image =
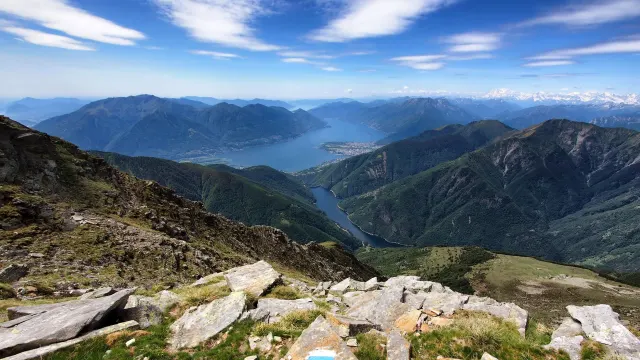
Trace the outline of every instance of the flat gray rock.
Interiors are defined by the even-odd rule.
[[[260,261],[253,264],[234,268],[226,272],[224,276],[228,286],[233,292],[242,291],[257,297],[261,295],[275,284],[281,281],[281,274],[274,270],[271,265],[264,261]]]
[[[421,291],[430,292],[434,284],[438,284],[440,288],[444,289],[440,284],[429,281],[421,281],[419,276],[398,276],[388,279],[384,284],[385,287],[402,287],[413,292],[417,291]]]
[[[552,349],[560,351],[565,351],[569,356],[571,360],[581,360],[581,345],[584,338],[579,335],[577,336],[560,336],[553,338],[550,344],[544,346],[545,349]]]
[[[200,286],[205,285],[217,279],[218,278],[222,279],[224,274],[222,273],[215,273],[203,277],[199,279],[190,285],[190,287],[196,287]]]
[[[164,290],[153,297],[139,296],[134,295],[130,296],[124,308],[121,312],[121,316],[123,320],[133,320],[139,323],[140,328],[145,329],[151,326],[160,324],[162,322],[165,312],[180,301],[180,297],[176,294],[172,292]]]
[[[485,352],[484,354],[483,352],[483,355],[480,360],[498,360],[497,358]]]
[[[364,291],[371,290],[375,287],[377,287],[377,280],[378,279],[374,278],[370,280],[375,280],[375,284],[371,283],[366,283],[348,278],[330,287],[329,291],[340,293],[343,293],[350,290],[353,291]]]
[[[395,330],[389,333],[387,343],[387,360],[410,360],[410,344],[399,331]]]
[[[245,307],[246,295],[242,292],[234,292],[226,297],[212,301],[211,303],[188,309],[182,317],[172,324],[170,328],[172,333],[169,340],[169,345],[174,349],[192,348],[213,337],[236,321],[241,315]]]
[[[301,335],[292,346],[284,359],[297,360],[306,360],[311,355],[332,355],[334,360],[358,360],[343,340],[334,330],[328,321],[320,315],[308,328],[303,331]]]
[[[250,317],[254,320],[263,321],[269,323],[273,323],[279,321],[281,317],[293,312],[300,311],[316,310],[317,306],[311,298],[291,300],[287,300],[268,298],[263,298],[258,300],[257,308],[250,312]]]
[[[355,298],[357,300],[352,308],[347,312],[347,316],[363,320],[367,320],[374,324],[379,325],[384,330],[388,330],[392,328],[396,319],[403,314],[410,310],[410,306],[402,302],[405,290],[401,287],[392,287],[365,293]]]
[[[337,333],[342,337],[355,336],[359,334],[366,333],[372,330],[380,330],[380,326],[374,324],[367,320],[362,320],[336,314],[327,314],[327,321],[329,321]]]
[[[516,325],[521,336],[524,337],[528,320],[528,313],[527,311],[512,303],[500,303],[493,299],[484,297],[470,296],[467,303],[463,307],[464,310],[485,312],[508,321],[512,321]]]
[[[80,300],[93,299],[102,297],[110,295],[116,292],[113,288],[109,287],[103,287],[86,293],[80,297]]]
[[[465,295],[457,293],[434,292],[420,294],[424,296],[423,307],[425,309],[441,310],[446,315],[451,315],[457,310],[462,308],[469,299],[469,295]]]
[[[77,337],[80,333],[92,330],[99,325],[101,320],[117,308],[125,304],[127,299],[134,289],[127,289],[102,298],[83,300],[75,300],[48,306],[37,306],[35,311],[24,310],[25,315],[20,316],[8,326],[0,326],[0,357],[9,356],[24,351],[71,339]],[[27,316],[29,318],[19,319],[23,316]]]
[[[609,305],[600,304],[593,306],[578,306],[568,305],[567,309],[572,318],[580,322],[584,333],[591,339],[609,346],[611,350],[620,355],[633,360],[640,359],[640,340],[631,333],[625,326],[620,323],[618,314],[614,312]]]
[[[109,326],[92,331],[82,336],[73,339],[58,343],[41,347],[36,349],[29,350],[3,359],[5,360],[20,360],[41,359],[45,356],[80,343],[87,340],[98,337],[107,335],[116,332],[126,330],[135,330],[139,328],[137,322],[132,321],[125,322]]]
[[[566,317],[563,321],[559,327],[553,332],[551,338],[553,339],[561,337],[572,337],[577,336],[582,334],[582,325],[577,321],[570,317]]]

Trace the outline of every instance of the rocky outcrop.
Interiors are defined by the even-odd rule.
[[[284,359],[297,360],[305,360],[314,353],[320,357],[323,353],[326,355],[331,355],[334,357],[328,357],[337,360],[358,360],[343,340],[333,329],[328,321],[324,318],[320,316],[305,330],[292,346]]]
[[[130,296],[124,308],[122,309],[121,314],[122,319],[127,320],[133,320],[139,323],[140,329],[145,329],[151,326],[160,324],[162,322],[165,312],[180,301],[180,297],[171,291],[164,290],[153,297],[140,296],[134,295]]]
[[[88,292],[84,294],[80,297],[80,300],[93,299],[94,299],[110,295],[116,292],[115,291],[114,289],[110,287],[102,287],[104,288],[99,288],[93,291]]]
[[[242,291],[257,297],[261,295],[275,284],[281,282],[282,275],[273,269],[271,265],[264,261],[260,261],[253,264],[234,268],[225,273],[224,277],[227,282],[227,284],[232,291]]]
[[[552,349],[564,351],[568,354],[571,360],[581,360],[581,344],[584,339],[582,335],[582,327],[580,323],[569,317],[564,319],[560,326],[553,332],[551,337],[552,339],[550,343],[544,347],[547,349]]]
[[[27,265],[21,264],[12,264],[0,270],[0,283],[11,283],[17,281],[21,278],[27,275],[29,269]]]
[[[388,335],[387,346],[387,360],[410,360],[410,344],[399,331],[393,331]]]
[[[29,310],[25,307],[13,311],[14,320],[0,324],[0,356],[9,356],[24,351],[71,339],[77,337],[80,333],[99,328],[103,321],[115,310],[126,302],[133,289],[118,291],[112,295],[96,299],[78,300],[45,306],[37,306]]]
[[[392,287],[379,290],[371,291],[354,298],[353,306],[347,311],[347,315],[354,318],[367,320],[374,324],[378,325],[384,330],[388,330],[392,328],[396,319],[401,315],[411,309],[409,305],[403,302],[404,289],[401,287]]]
[[[625,326],[620,323],[618,314],[614,312],[609,305],[602,304],[593,306],[567,306],[567,309],[572,318],[580,323],[583,331],[588,338],[604,344],[615,353],[628,359],[632,360],[636,360],[640,359],[640,340],[631,333]]]
[[[169,340],[169,345],[174,349],[192,348],[213,337],[236,321],[240,317],[243,312],[245,307],[246,295],[241,292],[235,292],[224,298],[212,301],[211,303],[188,309],[178,320],[171,325],[171,330],[172,334]]]

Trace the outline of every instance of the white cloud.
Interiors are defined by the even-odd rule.
[[[198,55],[209,56],[215,59],[222,60],[227,60],[237,58],[241,58],[239,55],[230,53],[219,52],[211,51],[199,50],[195,50],[193,51],[189,51],[193,54]]]
[[[544,24],[562,24],[570,26],[580,26],[597,25],[627,20],[640,16],[640,0],[604,0],[606,1],[593,2],[585,4],[573,5],[533,19],[524,22],[519,25],[524,26],[528,26]]]
[[[336,56],[324,54],[325,53],[320,53],[309,51],[282,51],[277,54],[284,57],[300,58],[304,58],[327,59],[334,59]]]
[[[471,32],[449,36],[443,39],[444,42],[452,45],[449,49],[450,52],[489,52],[495,50],[500,47],[501,39],[501,34],[495,33]]]
[[[424,55],[404,56],[391,58],[390,60],[396,62],[401,65],[413,68],[419,70],[437,70],[443,67],[445,63],[437,61],[446,58],[446,55],[438,54],[436,55]]]
[[[528,58],[530,60],[538,60],[569,59],[573,57],[580,56],[605,54],[626,53],[635,53],[640,51],[640,38],[629,38],[631,39],[613,41],[604,43],[597,44],[585,47],[566,49],[556,50],[532,57]]]
[[[289,63],[297,63],[312,64],[313,62],[306,59],[297,57],[298,58],[284,58],[283,57],[282,62]]]
[[[145,46],[144,48],[148,50],[153,50],[157,51],[160,50],[164,50],[164,48],[163,47],[155,46]]]
[[[251,21],[261,15],[266,15],[270,11],[263,6],[263,1],[257,0],[153,0],[171,20],[175,25],[184,28],[194,38],[200,41],[220,44],[226,46],[256,51],[269,51],[280,50],[279,46],[264,42],[255,36],[255,29],[250,26]]]
[[[135,45],[135,41],[144,39],[145,35],[138,31],[121,26],[103,18],[91,14],[79,8],[73,7],[65,0],[1,0],[0,5],[0,12],[8,14],[16,17],[35,22],[44,27],[62,32],[72,36],[104,43],[119,45]],[[67,40],[49,38],[45,42],[57,41],[65,46],[79,46],[70,44]]]
[[[325,71],[332,72],[338,72],[343,70],[335,67],[330,66],[328,67],[322,67],[321,69]]]
[[[474,60],[491,59],[495,57],[491,54],[484,53],[481,53],[477,54],[458,56],[448,56],[447,59],[453,61],[465,61]]]
[[[401,0],[396,1],[382,0],[347,0],[342,3],[346,5],[335,19],[331,20],[328,25],[311,33],[308,38],[316,41],[329,42],[345,42],[357,39],[390,35],[401,33],[409,27],[418,17],[435,11],[454,2],[453,0]]]
[[[90,51],[94,51],[95,49],[83,43],[69,37],[47,33],[30,29],[15,27],[2,27],[1,30],[8,33],[19,36],[18,40],[25,41],[34,44],[44,46],[62,48],[71,50]]]
[[[528,67],[542,67],[561,66],[570,65],[575,64],[575,62],[570,60],[546,60],[544,61],[537,61],[524,64],[523,66]]]

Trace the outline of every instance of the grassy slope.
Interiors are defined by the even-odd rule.
[[[393,276],[401,274],[421,275],[426,279],[437,281],[446,280],[450,269],[462,264],[468,270],[464,273],[456,273],[469,281],[472,287],[472,291],[501,301],[514,302],[529,311],[535,320],[551,326],[567,315],[565,308],[568,304],[583,305],[608,303],[636,328],[640,330],[640,314],[636,311],[640,306],[640,289],[608,280],[589,270],[577,267],[552,263],[525,257],[498,254],[491,259],[482,261],[470,266],[474,261],[460,260],[465,248],[455,247],[440,247],[412,249],[374,249],[366,247],[357,252],[358,259],[374,267],[385,276]],[[559,275],[568,275],[570,279],[551,279]],[[475,251],[483,251],[476,248],[471,248]]]
[[[360,245],[357,240],[342,230],[310,203],[308,191],[294,179],[287,175],[266,167],[258,167],[241,170],[231,170],[224,166],[207,167],[193,164],[178,163],[162,159],[142,157],[132,157],[111,153],[98,153],[110,164],[137,177],[156,181],[162,185],[173,189],[179,194],[189,199],[203,202],[206,209],[213,212],[218,212],[232,219],[253,225],[269,225],[283,230],[292,238],[302,243],[332,241],[339,242],[352,249]]]

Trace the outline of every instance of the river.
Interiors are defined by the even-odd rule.
[[[338,207],[339,200],[328,190],[320,187],[316,187],[311,189],[311,190],[317,201],[316,204],[329,218],[348,231],[355,237],[361,241],[373,247],[399,247],[403,245],[391,243],[380,237],[365,233],[349,220],[347,214]]]

